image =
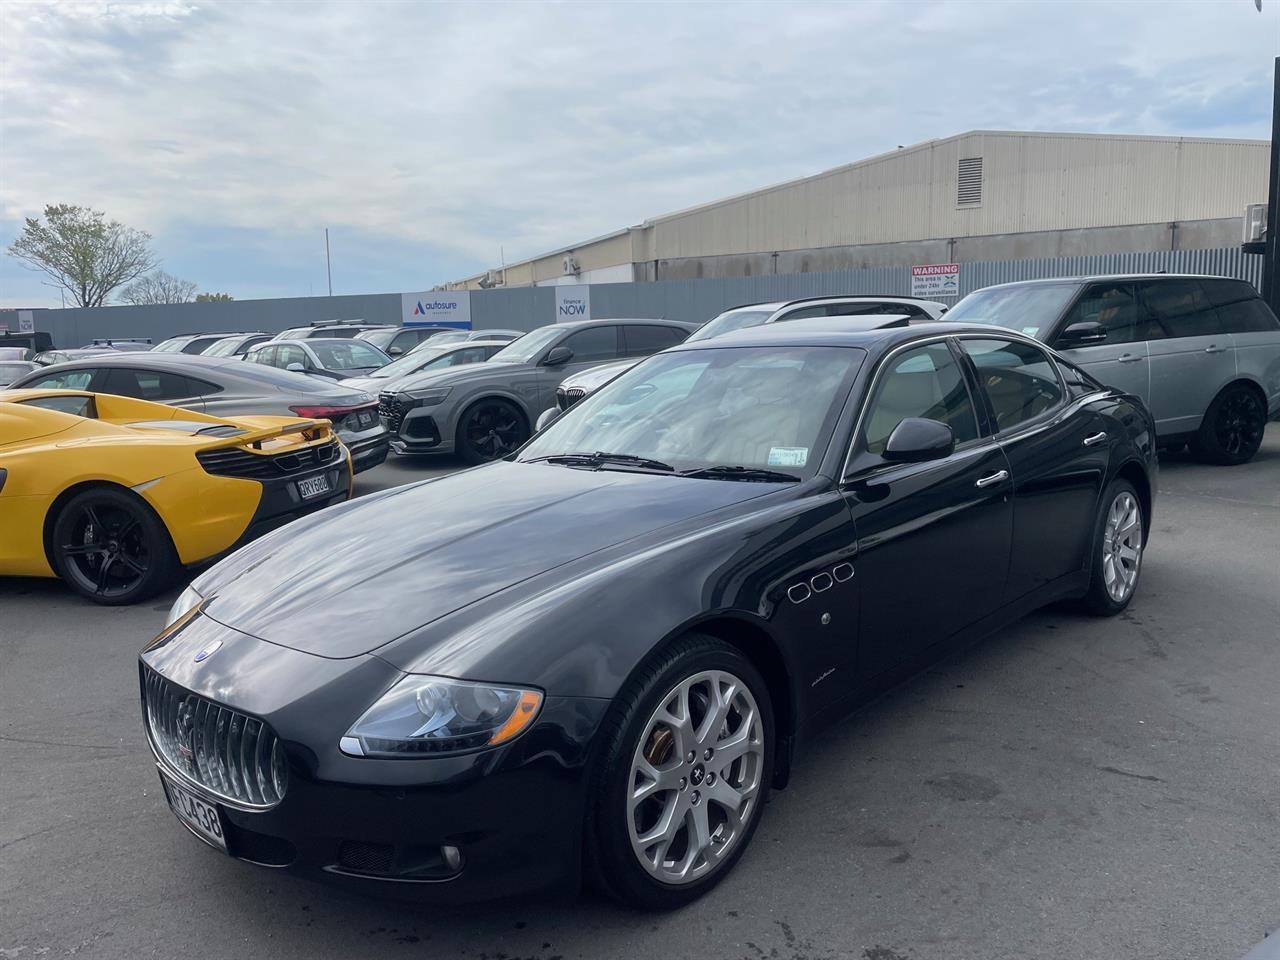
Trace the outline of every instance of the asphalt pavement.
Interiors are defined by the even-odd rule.
[[[726,881],[699,903],[671,915],[641,915],[587,895],[574,902],[525,901],[457,911],[387,902],[225,859],[192,839],[165,807],[139,718],[135,653],[160,626],[171,595],[134,608],[99,608],[77,599],[54,581],[0,581],[0,960],[71,956],[114,958],[465,958],[469,960],[593,960],[617,957],[723,960],[1021,960],[1239,958],[1280,916],[1280,425],[1273,424],[1257,461],[1236,469],[1165,457],[1150,546],[1137,598],[1122,617],[1102,621],[1057,608],[1040,611],[899,688],[826,734],[802,760],[788,789],[773,797],[751,849]],[[457,467],[449,462],[393,460],[359,479],[362,493]]]

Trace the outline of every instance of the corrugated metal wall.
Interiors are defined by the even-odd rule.
[[[274,332],[318,319],[361,317],[374,322],[400,322],[399,293],[361,296],[303,298],[162,306],[36,311],[36,328],[50,333],[58,346],[78,346],[95,337],[151,337],[155,342],[178,333],[220,330],[259,330]],[[886,267],[867,270],[589,285],[593,317],[657,317],[702,322],[731,306],[755,302],[837,294],[911,295],[910,269],[905,267]],[[989,285],[1017,280],[1094,274],[1160,272],[1222,275],[1242,278],[1261,288],[1262,257],[1244,254],[1238,247],[1195,251],[1179,251],[961,263],[961,295]],[[470,292],[473,327],[530,329],[555,320],[555,287],[525,287]],[[17,330],[16,315],[7,312],[2,319]]]

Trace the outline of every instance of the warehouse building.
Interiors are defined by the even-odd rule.
[[[899,149],[827,171],[670,214],[446,285],[471,289],[755,276],[965,262],[1228,248],[1240,245],[1245,206],[1266,201],[1269,155],[1268,141],[1142,136],[976,131]]]

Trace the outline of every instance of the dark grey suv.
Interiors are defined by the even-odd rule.
[[[555,389],[565,377],[597,365],[630,357],[644,357],[683,342],[698,325],[657,319],[610,319],[552,324],[536,329],[505,347],[487,362],[426,372],[398,383],[395,390],[379,394],[379,412],[391,435],[391,448],[398,453],[455,452],[472,464],[497,459],[515,450],[531,435],[538,413],[555,403]]]

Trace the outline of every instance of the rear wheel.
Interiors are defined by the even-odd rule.
[[[1141,500],[1132,484],[1125,480],[1116,480],[1108,488],[1102,500],[1102,506],[1096,522],[1091,580],[1083,602],[1087,610],[1098,615],[1115,615],[1127,607],[1137,587],[1144,548],[1145,526]]]
[[[1266,424],[1266,406],[1258,391],[1245,384],[1238,383],[1225,388],[1210,404],[1198,433],[1191,445],[1196,456],[1206,462],[1224,465],[1235,465],[1247,462],[1255,456],[1261,444]]]
[[[695,900],[718,883],[744,852],[759,821],[773,761],[773,717],[767,688],[755,667],[733,647],[713,637],[690,635],[674,644],[645,666],[618,697],[602,735],[608,737],[592,793],[586,842],[594,882],[620,903],[649,909],[673,909]]]
[[[468,463],[477,464],[495,460],[514,452],[529,436],[522,413],[511,402],[498,398],[489,398],[478,401],[464,413],[459,423],[455,443],[456,452]]]
[[[82,596],[101,604],[122,605],[138,602],[166,587],[173,579],[180,565],[166,528],[151,510],[135,496],[122,490],[103,487],[82,492],[67,502],[58,515],[52,531],[52,551],[55,568],[62,579]]]

